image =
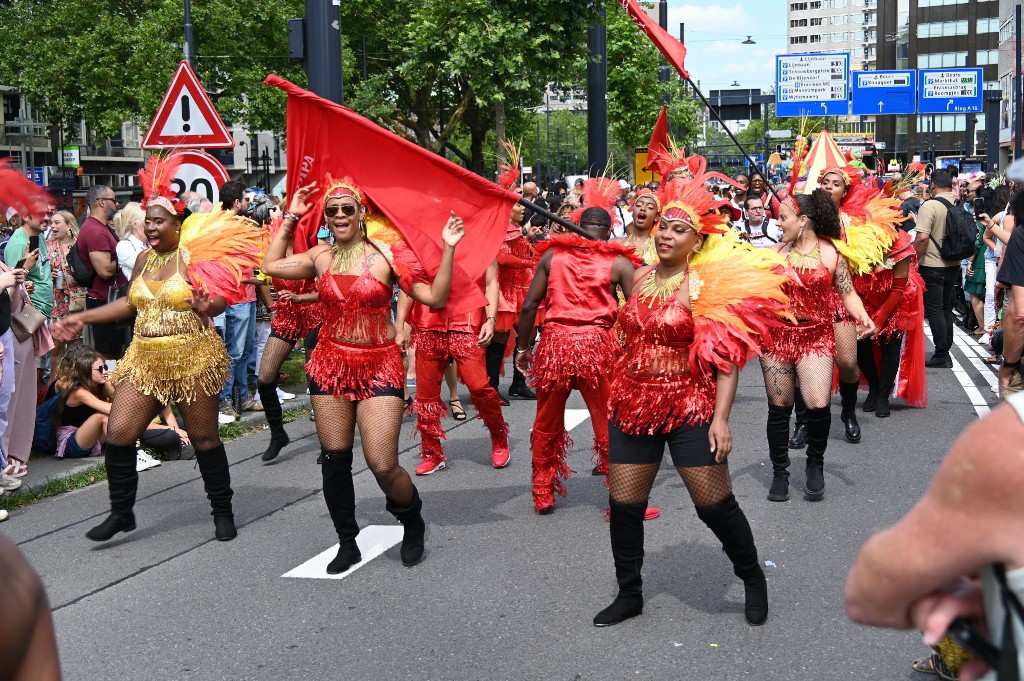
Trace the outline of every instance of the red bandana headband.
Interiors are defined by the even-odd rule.
[[[354,198],[358,203],[363,204],[363,194],[360,188],[356,185],[351,177],[345,177],[340,180],[335,180],[328,174],[326,183],[327,187],[325,191],[323,201],[325,205],[331,199],[336,199],[346,197]]]

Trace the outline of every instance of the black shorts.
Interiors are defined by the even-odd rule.
[[[373,389],[369,398],[378,397],[397,397],[401,399],[405,399],[405,390],[404,386],[398,385],[385,385]],[[309,393],[311,396],[324,395],[333,395],[329,392],[325,390],[317,383],[310,378],[309,383]]]
[[[119,356],[123,354],[127,345],[127,339],[130,329],[125,326],[124,321],[105,324],[91,324],[91,330],[94,342],[94,349],[98,352],[106,355]],[[104,301],[86,297],[86,310],[98,308],[108,304]]]
[[[612,418],[609,424],[609,462],[617,464],[648,464],[661,463],[667,445],[675,467],[694,467],[716,465],[715,454],[711,451],[708,436],[710,428],[710,422],[694,425],[683,425],[667,433],[658,433],[651,435],[634,435],[623,433]]]

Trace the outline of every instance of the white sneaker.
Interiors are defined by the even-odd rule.
[[[151,456],[143,450],[137,450],[137,463],[136,470],[139,472],[153,468],[162,465],[162,462]]]
[[[4,492],[16,490],[22,486],[23,480],[9,476],[1,472],[0,473],[0,489]]]
[[[978,338],[978,343],[982,345],[986,345],[991,341],[991,336],[988,332]]]
[[[1,509],[0,510],[0,522],[6,521],[9,516],[9,515],[8,511]]]
[[[235,423],[236,419],[232,416],[221,413],[218,413],[218,423],[221,425],[227,425],[225,424]]]
[[[289,400],[294,399],[297,395],[281,390],[283,389],[277,388],[277,395],[279,400],[283,402]]]

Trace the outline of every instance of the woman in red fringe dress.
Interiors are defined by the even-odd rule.
[[[925,349],[923,323],[923,299],[924,283],[918,271],[917,255],[909,235],[900,229],[887,259],[869,274],[854,275],[854,285],[877,329],[876,340],[863,339],[858,342],[858,362],[869,388],[863,407],[865,412],[874,412],[878,418],[890,417],[890,397],[902,397],[910,406],[923,407],[927,405],[927,387],[925,375]]]
[[[643,612],[641,568],[644,556],[644,518],[649,494],[661,465],[666,445],[701,520],[715,533],[745,587],[745,619],[752,625],[764,624],[768,615],[767,583],[759,562],[751,528],[732,491],[727,459],[734,445],[728,422],[742,365],[759,351],[757,337],[772,332],[784,334],[788,300],[782,291],[787,278],[771,270],[782,261],[775,253],[744,244],[716,209],[729,202],[715,199],[705,187],[703,172],[690,179],[674,179],[663,186],[662,218],[654,234],[659,264],[636,271],[633,290],[619,320],[627,342],[616,367],[611,392],[609,478],[610,534],[618,591],[613,603],[594,617],[594,626],[611,626]]]
[[[798,327],[764,337],[762,364],[769,407],[766,430],[773,475],[767,500],[780,502],[789,500],[789,452],[788,431],[797,380],[807,409],[807,453],[805,494],[809,500],[820,500],[824,495],[823,463],[831,422],[830,405],[836,349],[834,323],[837,309],[841,305],[858,324],[860,337],[870,337],[876,329],[854,288],[846,257],[842,257],[834,244],[840,240],[840,217],[830,194],[820,187],[809,194],[790,194],[781,202],[779,223],[783,239],[775,248],[787,258],[786,272],[796,281],[786,287],[798,322]]]
[[[300,188],[291,200],[281,228],[269,247],[262,269],[270,277],[297,280],[319,277],[319,299],[324,314],[318,342],[306,365],[321,452],[324,497],[339,538],[339,552],[326,569],[329,574],[340,574],[362,560],[356,540],[359,530],[355,515],[355,495],[352,474],[354,431],[358,424],[364,457],[387,499],[387,509],[405,526],[400,558],[409,567],[423,560],[425,527],[420,497],[407,472],[398,464],[398,444],[404,408],[404,369],[390,316],[393,284],[397,284],[414,299],[434,309],[445,306],[450,289],[455,247],[464,235],[463,221],[453,214],[441,234],[445,245],[436,278],[430,284],[424,269],[407,245],[395,237],[392,244],[365,235],[366,204],[361,191],[349,177],[339,182],[329,179],[324,195],[324,214],[336,240],[333,246],[319,245],[305,252],[286,257],[286,249],[293,239],[292,233],[301,216],[314,207],[310,197],[317,191],[316,183]]]

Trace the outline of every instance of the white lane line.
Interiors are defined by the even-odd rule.
[[[979,417],[986,415],[990,411],[987,401],[975,385],[971,377],[952,353],[950,355],[953,366],[952,371],[966,394],[976,412]],[[930,342],[932,337],[930,330],[926,326],[925,332]],[[962,348],[957,347],[963,352]]]
[[[565,427],[566,431],[571,431],[578,426],[586,421],[591,417],[588,409],[565,409]]]
[[[288,578],[326,579],[339,580],[344,578],[360,568],[389,549],[402,541],[403,533],[403,526],[370,525],[360,530],[357,541],[363,560],[343,573],[335,575],[329,575],[326,571],[327,566],[336,555],[340,545],[336,544],[281,576]]]
[[[986,365],[982,360],[990,356],[988,352],[976,341],[958,328],[955,331],[954,343],[965,355],[967,359],[984,378],[994,392],[997,392],[998,384],[998,376],[995,374],[991,365]]]

